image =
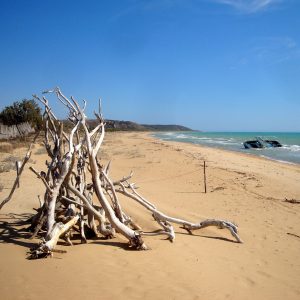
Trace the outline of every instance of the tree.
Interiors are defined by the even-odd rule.
[[[0,120],[3,124],[8,125],[17,125],[21,123],[28,122],[33,126],[37,128],[37,129],[41,129],[42,123],[41,109],[35,100],[32,99],[30,100],[25,99],[20,102],[16,101],[11,105],[4,108],[0,115]]]

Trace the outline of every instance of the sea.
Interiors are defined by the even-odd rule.
[[[159,139],[169,141],[174,141],[192,144],[196,144],[214,148],[229,150],[248,154],[255,155],[269,159],[292,164],[300,164],[300,132],[210,132],[189,131],[185,132],[163,132],[155,133],[153,136]],[[282,147],[276,148],[250,149],[245,149],[242,143],[248,140],[255,140],[256,136],[263,139],[276,140],[282,144]]]

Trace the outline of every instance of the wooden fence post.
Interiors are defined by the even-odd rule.
[[[206,177],[206,161],[204,161],[204,185],[205,193],[207,193]]]

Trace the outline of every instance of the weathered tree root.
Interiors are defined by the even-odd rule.
[[[60,222],[59,223],[55,223],[50,234],[46,236],[46,237],[39,245],[36,249],[30,249],[29,257],[28,258],[30,259],[45,258],[49,256],[52,256],[53,251],[54,251],[58,241],[60,237],[64,235],[77,223],[79,219],[79,215],[77,215],[65,224],[64,224]]]
[[[243,243],[243,242],[238,235],[238,230],[237,228],[238,226],[230,222],[222,220],[208,219],[203,221],[198,224],[191,224],[193,225],[187,224],[183,224],[183,229],[187,230],[189,234],[192,234],[193,230],[196,230],[211,226],[214,226],[220,228],[218,229],[223,229],[225,228],[229,230],[232,235],[236,240],[239,243]]]
[[[169,240],[173,242],[175,238],[175,235],[173,227],[171,223],[182,225],[182,228],[186,230],[190,234],[192,234],[192,231],[204,228],[209,226],[213,226],[217,227],[221,229],[225,228],[229,230],[238,243],[242,243],[242,241],[238,235],[238,231],[237,227],[234,223],[227,221],[215,219],[208,219],[201,222],[197,224],[184,220],[168,216],[158,210],[155,205],[154,205],[139,194],[136,190],[134,184],[129,184],[127,180],[127,186],[121,182],[118,182],[119,187],[116,191],[134,200],[151,212],[153,217],[163,229],[154,233],[146,233],[142,232],[141,235],[157,235],[161,234],[163,235],[167,235]],[[130,191],[129,193],[128,188]]]
[[[33,259],[51,256],[55,249],[59,238],[63,239],[68,245],[72,245],[73,233],[79,234],[82,243],[86,243],[89,237],[86,230],[90,231],[95,237],[102,236],[108,239],[120,234],[127,239],[130,247],[137,250],[149,250],[143,239],[144,236],[157,235],[166,235],[169,241],[174,242],[175,238],[175,232],[173,224],[178,224],[189,233],[210,226],[228,229],[238,243],[242,242],[238,235],[237,226],[230,222],[222,220],[212,219],[205,220],[199,223],[194,223],[181,219],[168,216],[157,209],[155,205],[138,193],[135,185],[129,182],[133,173],[114,182],[109,176],[110,163],[106,166],[101,165],[98,160],[98,156],[105,134],[105,123],[101,113],[101,106],[98,113],[94,113],[99,123],[92,130],[89,126],[85,113],[86,101],[82,108],[72,96],[69,100],[58,88],[46,93],[54,93],[59,101],[68,109],[71,128],[69,132],[65,131],[63,122],[60,122],[54,114],[46,97],[33,96],[45,106],[45,111],[43,116],[45,129],[44,138],[44,144],[50,160],[46,162],[47,169],[43,172],[30,168],[43,183],[45,187],[44,201],[33,218],[29,228],[32,233],[32,237],[39,236],[46,232],[42,241],[36,248],[30,251],[29,258]],[[120,202],[119,195],[137,202],[151,214],[161,229],[153,232],[146,232],[127,215]]]

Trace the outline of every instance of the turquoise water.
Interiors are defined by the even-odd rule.
[[[164,140],[168,140],[202,145],[211,147],[224,149],[247,153],[283,162],[294,163],[300,164],[300,133],[265,132],[202,132],[193,131],[189,132],[162,132],[154,134],[155,137]],[[243,142],[247,140],[252,140],[256,137],[260,137],[264,139],[270,139],[279,141],[284,146],[280,148],[249,149],[244,149]]]

